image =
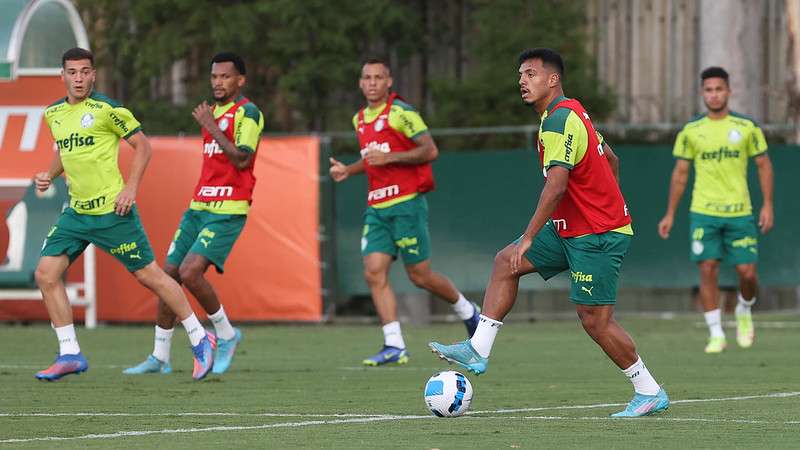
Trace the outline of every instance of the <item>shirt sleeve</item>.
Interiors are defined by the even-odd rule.
[[[753,157],[760,155],[766,152],[768,147],[764,134],[761,128],[757,126],[754,126],[750,134],[750,138],[748,144],[748,156]]]
[[[684,128],[678,134],[676,138],[673,150],[673,156],[680,159],[691,160],[695,159],[695,150],[691,144],[688,134]]]
[[[398,131],[402,132],[407,137],[411,139],[428,132],[428,128],[421,116],[417,111],[409,110],[405,110],[399,107],[397,112],[398,116]]]
[[[109,108],[107,117],[108,127],[112,132],[123,139],[127,139],[141,130],[141,124],[134,116],[131,111],[126,108],[121,106]]]
[[[543,167],[547,169],[555,165],[561,166],[571,170],[583,157],[585,153],[587,142],[587,137],[586,128],[574,112],[570,111],[566,118],[562,119],[557,116],[553,116],[552,119],[557,121],[564,120],[563,126],[550,126],[550,124],[543,124],[540,139],[544,148]]]
[[[264,124],[263,114],[255,105],[248,103],[237,110],[235,118],[234,139],[234,145],[239,149],[253,153],[257,150]]]

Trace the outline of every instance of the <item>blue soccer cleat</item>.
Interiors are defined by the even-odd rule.
[[[55,381],[69,374],[79,374],[88,370],[88,362],[81,353],[76,354],[59,355],[53,364],[46,369],[36,373],[35,377],[40,380],[47,381]]]
[[[474,308],[472,317],[463,321],[467,329],[468,337],[471,338],[474,334],[477,328],[480,321],[480,314],[481,310],[479,306],[473,302],[472,303]]]
[[[153,354],[147,356],[146,360],[135,366],[123,370],[123,374],[130,375],[136,375],[153,373],[168,374],[172,372],[171,366],[169,362],[164,362],[158,359]]]
[[[390,363],[405,364],[409,361],[409,355],[406,350],[391,346],[384,346],[378,353],[362,361],[363,364],[367,366],[377,366]]]
[[[625,410],[612,414],[611,417],[639,417],[651,415],[662,412],[668,409],[669,405],[669,399],[666,393],[662,387],[655,395],[645,395],[636,393],[633,398],[627,406]]]
[[[226,372],[230,366],[237,347],[242,338],[242,333],[238,328],[234,328],[235,333],[233,338],[228,340],[217,337],[217,347],[214,356],[214,365],[212,371],[213,374],[222,374]]]
[[[205,337],[197,345],[192,347],[193,357],[193,370],[192,377],[196,380],[202,380],[212,369],[214,364],[213,355],[214,348],[216,345],[216,338],[213,334],[207,333]]]
[[[481,357],[474,349],[469,340],[467,340],[451,345],[445,345],[434,342],[429,343],[430,349],[442,359],[446,360],[450,363],[454,362],[458,364],[477,375],[484,373],[487,369],[488,363],[488,358]]]

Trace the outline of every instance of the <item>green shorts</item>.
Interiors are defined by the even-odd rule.
[[[711,216],[697,213],[690,213],[691,261],[698,262],[708,260],[722,260],[735,265],[756,263],[758,259],[758,236],[755,221],[752,215],[728,218]]]
[[[405,265],[413,265],[427,260],[430,256],[430,240],[428,228],[428,207],[426,199],[422,194],[412,199],[386,208],[380,208],[368,207],[364,215],[364,224],[361,242],[362,256],[377,252],[388,254],[395,258],[401,253]]]
[[[563,238],[558,235],[551,222],[548,222],[536,236],[530,249],[524,255],[535,267],[540,275],[546,280],[568,269],[570,270],[571,281],[570,300],[576,304],[594,306],[615,304],[619,274],[623,259],[630,244],[631,236],[614,231],[571,238]]]
[[[247,219],[247,215],[218,214],[205,211],[200,211],[188,209],[184,214],[167,253],[167,263],[178,268],[188,253],[194,253],[202,256],[209,260],[216,268],[218,273],[224,273],[224,264],[233,246],[241,232]]]
[[[121,262],[130,273],[143,268],[154,261],[152,249],[140,220],[136,206],[133,206],[128,214],[124,216],[120,216],[114,213],[99,215],[80,214],[71,208],[65,209],[46,237],[41,252],[41,256],[54,256],[67,255],[71,263],[80,255],[91,242]]]

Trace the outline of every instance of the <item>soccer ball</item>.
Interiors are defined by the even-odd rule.
[[[430,411],[436,416],[441,417],[454,417],[461,416],[469,409],[473,395],[473,389],[468,379],[460,373],[455,371],[445,371],[434,374],[427,382],[425,386],[424,395],[425,402]]]

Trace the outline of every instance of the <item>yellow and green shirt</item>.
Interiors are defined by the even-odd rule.
[[[262,113],[254,103],[248,101],[239,107],[234,114],[233,128],[234,144],[238,149],[252,153],[256,153],[264,125],[264,118]],[[245,214],[249,212],[250,204],[249,200],[229,200],[218,202],[202,202],[191,200],[189,209],[200,211],[206,211],[218,214]],[[243,97],[239,97],[224,105],[218,105],[213,109],[214,118],[218,119]]]
[[[751,215],[752,209],[747,180],[748,158],[764,154],[767,150],[767,144],[763,132],[753,120],[743,115],[732,111],[722,119],[712,120],[705,114],[695,117],[685,125],[676,138],[673,154],[676,158],[693,161],[695,177],[690,210],[697,213],[719,217],[735,217]]]
[[[113,212],[116,198],[124,187],[124,181],[118,166],[119,139],[127,139],[141,130],[141,125],[130,111],[117,102],[101,94],[94,92],[78,104],[70,104],[64,98],[47,107],[44,116],[58,150],[69,186],[70,205],[78,214],[101,215]]]
[[[567,108],[559,108],[551,114],[549,112],[555,105],[565,99],[562,95],[551,102],[541,116],[541,123],[538,137],[544,150],[543,165],[543,173],[556,164],[570,170],[582,160],[586,154],[589,142],[587,129],[575,111]],[[612,231],[630,235],[634,233],[630,224]],[[596,131],[599,144],[604,146],[604,137]]]

